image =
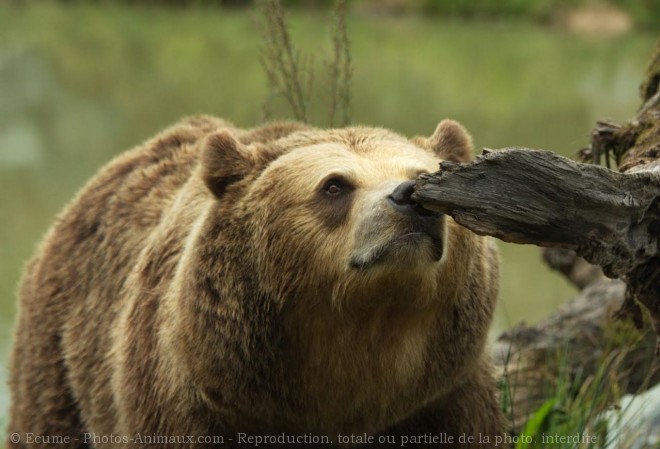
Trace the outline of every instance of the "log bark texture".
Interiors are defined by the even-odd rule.
[[[532,244],[570,249],[591,263],[601,266],[606,276],[624,279],[639,301],[648,308],[660,335],[660,170],[623,174],[595,165],[576,162],[548,151],[510,148],[497,151],[486,151],[474,161],[466,164],[442,161],[439,172],[419,177],[413,199],[429,209],[449,214],[460,224],[481,235],[491,235],[508,242]]]
[[[592,263],[601,265],[607,276],[614,277],[623,276],[659,255],[658,232],[660,228],[660,173],[649,172],[630,174],[621,174],[596,165],[578,163],[548,151],[517,148],[486,152],[470,163],[441,162],[439,172],[419,177],[413,199],[427,208],[449,214],[460,224],[481,235],[491,235],[510,242],[572,249]]]

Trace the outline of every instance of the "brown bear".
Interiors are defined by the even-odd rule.
[[[442,121],[431,138],[407,139],[384,129],[360,127],[324,130],[293,123],[273,124],[245,131],[217,118],[202,116],[184,120],[144,144],[117,157],[96,175],[57,219],[34,258],[28,264],[20,290],[20,308],[10,371],[11,403],[8,446],[80,448],[237,447],[398,446],[492,447],[503,426],[497,391],[485,345],[497,295],[498,259],[492,242],[461,227],[446,216],[423,209],[411,199],[416,176],[437,169],[439,159],[470,159],[471,139],[458,122]]]

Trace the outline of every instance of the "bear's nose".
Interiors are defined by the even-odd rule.
[[[415,181],[405,181],[397,186],[388,197],[388,200],[392,206],[398,211],[407,215],[418,217],[438,217],[440,214],[423,208],[423,207],[411,199],[414,191]]]

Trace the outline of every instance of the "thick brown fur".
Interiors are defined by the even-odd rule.
[[[471,140],[459,124],[444,120],[431,138],[409,140],[386,130],[360,127],[325,131],[293,123],[275,124],[244,131],[223,120],[204,116],[187,119],[112,161],[93,178],[61,214],[26,269],[20,290],[20,307],[10,370],[11,406],[8,434],[17,433],[22,442],[7,441],[10,448],[211,447],[197,437],[224,436],[223,447],[240,446],[237,435],[324,434],[338,444],[337,433],[401,436],[436,434],[490,436],[491,443],[502,427],[495,383],[484,347],[497,296],[497,256],[490,240],[474,235],[448,218],[437,219],[442,245],[433,246],[430,239],[404,240],[408,220],[387,203],[388,194],[398,185],[436,167],[439,159],[466,160]],[[183,437],[175,444],[147,444],[137,436]],[[68,438],[46,444],[27,444],[27,435]],[[323,186],[341,178],[339,195]],[[492,447],[479,441],[451,447]]]

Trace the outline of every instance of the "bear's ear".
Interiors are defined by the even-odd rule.
[[[462,125],[453,120],[443,119],[438,125],[433,135],[426,142],[428,148],[434,152],[439,158],[450,161],[457,162],[466,162],[472,159],[472,141],[471,137]]]
[[[246,147],[239,142],[227,131],[220,131],[210,135],[204,140],[201,158],[203,179],[206,185],[216,197],[221,197],[225,192],[229,185],[241,179],[252,171],[256,163],[255,159]]]

